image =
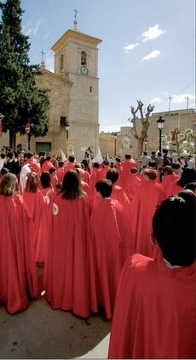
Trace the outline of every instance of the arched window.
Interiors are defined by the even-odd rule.
[[[63,54],[61,54],[60,59],[60,71],[63,70],[64,66],[64,58]]]
[[[82,51],[81,54],[81,65],[87,65],[87,55],[85,51]]]

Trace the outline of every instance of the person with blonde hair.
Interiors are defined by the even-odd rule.
[[[29,299],[38,297],[39,293],[38,288],[38,282],[35,263],[35,251],[33,241],[33,226],[32,219],[26,205],[18,191],[18,183],[16,175],[8,173],[3,176],[0,185],[0,227],[1,231],[0,242],[0,302],[6,305],[7,311],[11,314],[25,310],[29,304]]]

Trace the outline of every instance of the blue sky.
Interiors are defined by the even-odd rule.
[[[21,0],[21,7],[25,12],[22,17],[23,33],[30,36],[31,49],[29,55],[31,63],[40,63],[42,59],[41,50],[45,52],[44,58],[47,70],[53,70],[54,53],[51,49],[52,45],[69,29],[73,29],[74,9],[78,10],[77,18],[78,24],[78,30],[89,35],[102,39],[102,43],[99,46],[99,116],[100,130],[107,131],[118,131],[121,126],[129,126],[128,118],[131,117],[130,106],[137,106],[137,100],[142,100],[145,108],[150,103],[155,105],[155,112],[191,108],[195,108],[195,0],[50,0]]]

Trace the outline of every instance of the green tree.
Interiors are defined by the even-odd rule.
[[[30,124],[29,142],[32,135],[36,137],[46,135],[49,128],[49,121],[48,112],[49,106],[48,89],[40,89],[36,86],[35,75],[40,74],[38,65],[31,65],[28,54],[30,49],[29,37],[22,34],[22,15],[24,11],[21,8],[21,0],[7,0],[4,2],[0,1],[1,20],[0,21],[0,107],[0,111],[5,116],[2,122],[2,128],[3,132],[9,131],[10,145],[11,149],[16,147],[16,133],[25,134],[25,124],[28,123]]]

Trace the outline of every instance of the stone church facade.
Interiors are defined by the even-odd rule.
[[[98,66],[98,46],[102,40],[85,34],[78,31],[77,26],[77,21],[74,19],[74,26],[73,30],[67,30],[55,44],[51,48],[54,52],[54,73],[45,69],[44,61],[42,61],[40,68],[42,75],[36,77],[36,83],[38,87],[48,89],[49,91],[50,104],[49,113],[50,125],[49,130],[46,136],[37,138],[31,137],[30,149],[38,153],[43,150],[51,154],[56,154],[60,155],[60,148],[66,155],[75,154],[77,161],[81,161],[87,148],[95,153],[98,151],[99,137],[99,89]],[[16,144],[22,143],[25,150],[27,146],[27,135],[22,136],[16,135]],[[1,139],[1,145],[8,145],[8,138],[5,134]]]

